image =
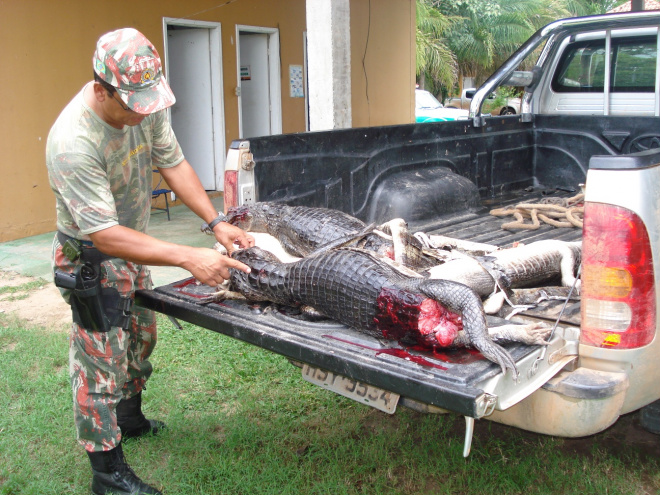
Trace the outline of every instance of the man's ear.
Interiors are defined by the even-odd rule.
[[[104,102],[106,98],[110,97],[109,96],[108,92],[102,85],[97,82],[93,82],[93,90],[95,98],[98,102]]]

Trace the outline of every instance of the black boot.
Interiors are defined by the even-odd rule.
[[[155,435],[160,430],[166,427],[165,423],[157,420],[150,420],[146,419],[141,410],[141,392],[129,399],[122,399],[117,405],[116,410],[117,422],[122,432],[122,438],[130,438],[139,437],[151,433]]]
[[[127,464],[120,445],[110,451],[92,452],[87,452],[89,457],[93,472],[92,489],[93,494],[98,495],[103,495],[111,493],[115,495],[162,495],[162,492],[144,483]]]

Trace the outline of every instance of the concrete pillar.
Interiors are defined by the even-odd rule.
[[[341,128],[350,128],[352,124],[351,99],[350,14],[349,0],[306,0],[308,88],[310,130],[314,131]]]

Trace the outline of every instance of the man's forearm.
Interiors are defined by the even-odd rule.
[[[108,255],[124,259],[139,264],[158,266],[183,266],[187,257],[186,251],[191,249],[190,247],[166,242],[126,227],[118,225],[90,234],[91,239],[97,249]]]
[[[249,272],[249,267],[210,248],[197,248],[165,242],[129,228],[116,225],[107,229],[91,234],[90,237],[97,248],[106,254],[139,264],[167,266],[177,266],[189,271],[197,280],[210,286],[214,287],[230,277],[230,269],[234,268]]]

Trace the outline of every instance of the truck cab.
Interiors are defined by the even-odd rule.
[[[651,28],[634,30],[624,29],[586,33],[562,40],[559,47],[560,55],[550,69],[551,77],[546,77],[541,83],[548,89],[540,92],[532,101],[539,106],[541,112],[551,114],[636,115],[656,115],[656,70],[657,32]]]
[[[567,115],[603,115],[658,116],[659,106],[657,72],[658,29],[648,25],[656,14],[652,12],[617,14],[560,20],[550,24],[538,32],[512,55],[510,59],[475,92],[470,107],[473,116],[487,108],[488,97],[501,85],[524,87],[520,112],[524,114]],[[532,70],[514,70],[535,55],[540,48],[541,52]],[[640,26],[632,29],[626,19]],[[608,19],[612,21],[607,25],[603,21]]]

